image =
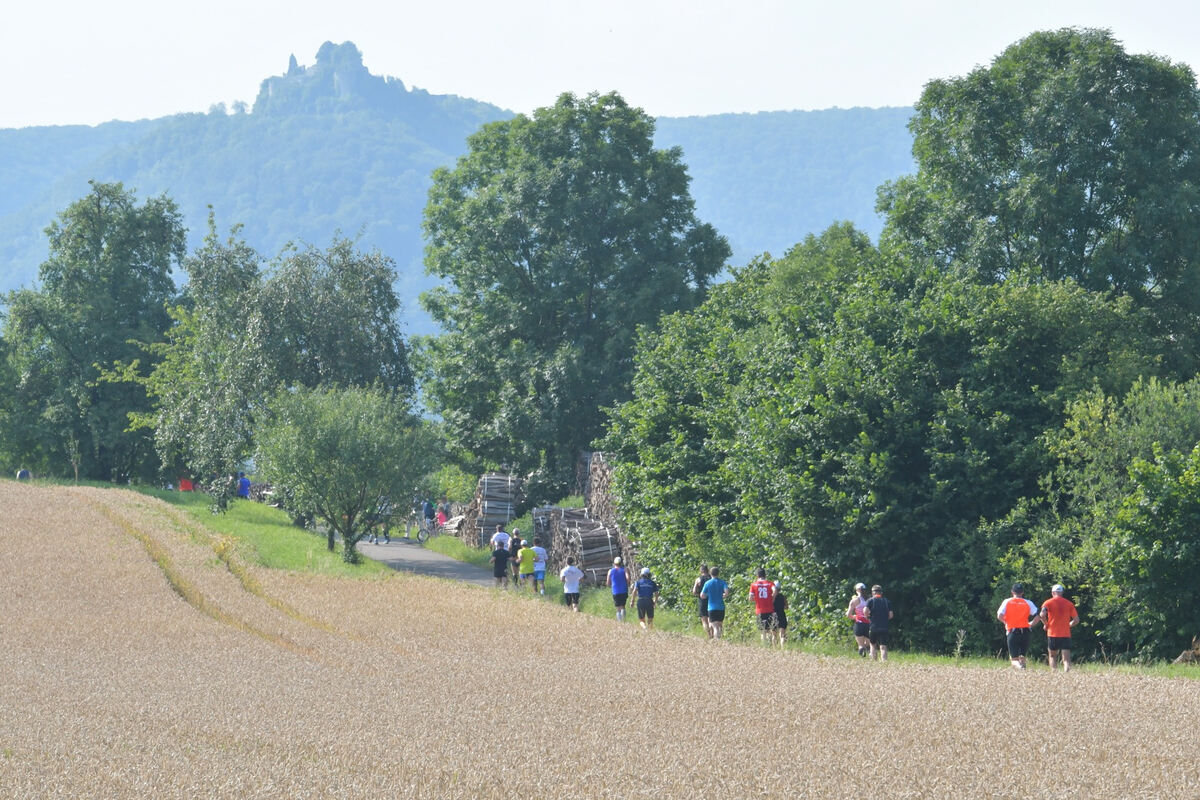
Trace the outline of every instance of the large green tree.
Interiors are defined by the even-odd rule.
[[[570,478],[577,455],[602,431],[601,408],[628,397],[635,332],[641,325],[654,326],[662,313],[694,307],[731,252],[725,240],[696,219],[680,151],[653,148],[654,120],[615,94],[578,97],[564,93],[553,106],[486,126],[468,140],[469,152],[452,168],[435,171],[425,214],[426,268],[446,282],[421,300],[445,332],[428,343],[427,399],[458,446],[488,461],[512,463],[538,485],[562,485]]]
[[[68,206],[47,229],[50,255],[39,269],[40,287],[9,294],[5,338],[17,382],[12,388],[25,423],[8,432],[19,439],[12,448],[39,458],[43,469],[62,474],[73,468],[79,476],[110,480],[154,476],[157,466],[147,432],[128,430],[128,414],[147,410],[150,405],[143,388],[136,382],[101,382],[98,377],[115,362],[131,362],[139,351],[135,342],[158,342],[169,323],[166,306],[176,293],[171,273],[185,252],[185,230],[174,202],[165,196],[149,199],[139,206],[133,193],[119,184],[92,183],[89,194]]]
[[[264,330],[258,310],[261,287],[261,256],[238,238],[236,228],[225,242],[219,239],[211,214],[205,243],[182,263],[188,279],[181,302],[169,309],[173,323],[163,341],[145,345],[155,365],[143,379],[135,360],[118,377],[143,382],[152,400],[152,409],[131,416],[135,427],[152,430],[159,457],[170,476],[191,475],[214,497],[217,508],[223,508],[232,490],[228,478],[243,462],[253,446],[254,409],[261,408],[277,379],[263,347]]]
[[[408,360],[408,350],[398,318],[400,303],[394,288],[397,278],[395,263],[381,252],[359,250],[352,240],[337,235],[326,249],[311,247],[282,253],[274,264],[258,296],[257,312],[261,326],[260,343],[278,379],[285,384],[314,387],[319,385],[362,386],[377,384],[388,390],[409,393],[414,383]]]
[[[381,497],[409,498],[419,479],[428,472],[430,453],[428,429],[399,396],[373,388],[325,388],[317,389],[282,389],[272,398],[258,433],[256,461],[263,477],[290,492],[299,506],[313,511],[326,527],[328,548],[334,550],[336,536],[342,539],[344,560],[354,563],[359,559],[355,545],[364,534]]]
[[[1194,222],[1200,211],[1200,99],[1192,69],[1155,56],[1128,54],[1107,31],[1067,29],[1033,34],[1008,48],[990,64],[957,78],[931,81],[924,90],[911,123],[918,173],[884,186],[879,209],[888,215],[887,234],[909,244],[922,254],[988,281],[1029,271],[1051,280],[1072,279],[1088,290],[1118,290],[1153,308],[1187,353],[1184,365],[1191,365],[1200,306],[1200,229]]]
[[[361,253],[348,239],[337,237],[327,249],[287,250],[266,270],[258,253],[241,241],[238,227],[222,242],[210,215],[209,232],[203,246],[183,262],[188,278],[180,304],[171,309],[173,324],[163,342],[146,346],[156,363],[148,377],[140,378],[136,361],[116,377],[144,383],[154,399],[153,410],[135,416],[136,424],[153,429],[159,453],[168,468],[198,475],[222,508],[231,487],[226,479],[253,452],[256,427],[275,388],[376,386],[407,398],[413,390],[406,345],[398,322],[399,302],[393,288],[395,273],[393,262],[377,252]]]

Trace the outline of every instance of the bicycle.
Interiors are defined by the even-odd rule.
[[[428,519],[419,513],[413,512],[408,519],[406,525],[404,539],[416,538],[417,542],[423,544],[434,534],[440,532],[433,520]],[[415,538],[413,535],[415,529]]]

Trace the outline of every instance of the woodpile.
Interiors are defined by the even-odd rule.
[[[499,474],[485,474],[479,479],[475,497],[463,514],[463,519],[457,530],[458,536],[469,545],[476,547],[486,547],[498,524],[510,522],[516,515],[516,510],[520,502],[520,481],[515,477]]]
[[[589,516],[587,509],[573,508],[545,507],[534,509],[532,513],[535,535],[540,537],[548,552],[548,568],[553,574],[565,567],[568,556],[575,556],[577,566],[583,570],[587,583],[602,586],[615,557],[620,556],[625,560],[630,554],[628,543],[616,528],[606,526]]]
[[[568,509],[549,507],[535,509],[532,513],[536,535],[540,536],[549,553],[548,568],[555,574],[564,567],[568,556],[575,556],[577,565],[584,571],[588,583],[602,586],[614,559],[619,556],[632,571],[636,566],[636,550],[619,526],[611,491],[612,468],[602,452],[584,453],[576,469],[586,507],[582,509]]]

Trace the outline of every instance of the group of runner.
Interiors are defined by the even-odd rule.
[[[1063,585],[1053,585],[1050,596],[1040,608],[1024,597],[1024,587],[1019,583],[1012,585],[1012,595],[1000,605],[996,617],[1004,624],[1010,660],[1015,669],[1025,669],[1032,627],[1042,622],[1047,630],[1048,665],[1054,670],[1060,662],[1065,672],[1071,669],[1071,630],[1079,621],[1077,609],[1064,595]],[[891,623],[895,613],[878,583],[868,591],[865,582],[856,584],[845,614],[851,620],[859,656],[887,662]],[[508,586],[510,562],[515,586],[527,585],[544,595],[547,552],[536,535],[531,543],[520,538],[519,529],[507,534],[502,523],[491,539],[493,572],[498,587]],[[654,610],[659,601],[661,586],[654,580],[651,570],[643,566],[635,581],[620,557],[616,557],[604,581],[612,594],[617,621],[625,621],[628,598],[633,595],[639,622],[644,630],[654,629]],[[768,580],[765,569],[758,569],[749,589],[749,598],[754,604],[757,625],[764,644],[784,646],[787,636],[787,597],[778,581]],[[727,602],[731,593],[730,585],[720,577],[720,568],[702,564],[691,593],[697,598],[699,619],[708,638],[722,639]],[[582,582],[585,576],[572,556],[560,573],[566,605],[578,612]]]
[[[491,539],[492,554],[490,560],[493,566],[493,574],[497,586],[503,588],[508,586],[510,572],[515,587],[529,586],[534,593],[545,594],[545,580],[548,552],[542,545],[541,537],[535,536],[531,542],[521,538],[519,529],[514,529],[511,535],[504,530],[504,525],[500,524]],[[579,602],[576,597],[576,609]]]
[[[1055,584],[1051,590],[1051,595],[1040,608],[1024,597],[1024,587],[1020,582],[1011,586],[1011,596],[1002,602],[997,612],[997,619],[1005,625],[1006,641],[1012,667],[1024,670],[1033,627],[1041,622],[1046,628],[1048,661],[1049,666],[1053,671],[1061,660],[1064,672],[1071,670],[1071,630],[1079,621],[1078,611],[1072,602],[1065,597],[1065,588],[1060,584]]]
[[[881,585],[873,585],[868,596],[866,584],[859,582],[854,586],[855,594],[851,597],[845,616],[853,621],[853,630],[860,657],[864,657],[869,654],[872,660],[887,661],[891,622],[895,616],[890,603],[884,596]]]

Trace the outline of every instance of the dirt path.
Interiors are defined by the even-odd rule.
[[[452,558],[428,549],[417,543],[403,538],[393,538],[389,544],[371,544],[365,541],[359,541],[358,550],[362,555],[385,564],[393,569],[435,577],[450,579],[482,586],[494,586],[494,580],[490,571]]]

